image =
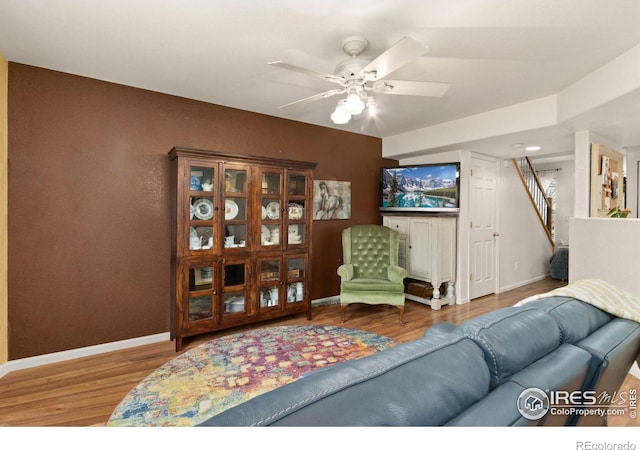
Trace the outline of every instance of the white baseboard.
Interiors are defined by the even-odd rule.
[[[0,378],[13,371],[25,369],[79,358],[144,345],[171,340],[169,332],[157,334],[102,344],[59,352],[8,361],[8,362],[0,366]]]
[[[10,372],[24,369],[90,356],[128,348],[160,342],[168,341],[170,338],[170,333],[167,332],[158,334],[140,337],[126,340],[118,341],[81,348],[9,361],[0,366],[0,379]],[[312,307],[339,303],[339,295],[336,296],[312,300]]]
[[[543,280],[549,277],[549,275],[543,275],[537,277],[507,286],[503,286],[498,288],[498,292],[496,293],[501,293],[515,289],[532,283]]]

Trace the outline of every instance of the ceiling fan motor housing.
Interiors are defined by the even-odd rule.
[[[368,46],[368,42],[366,38],[359,36],[351,36],[346,38],[342,42],[342,50],[351,57],[339,63],[334,70],[334,74],[348,80],[360,76],[362,69],[371,61],[364,58],[360,58],[359,56]]]
[[[368,42],[366,38],[359,36],[352,36],[345,38],[342,42],[342,50],[350,56],[357,56],[361,54],[368,46]]]
[[[370,62],[368,59],[356,57],[352,57],[341,62],[335,67],[334,74],[337,76],[342,77],[348,80],[355,77],[362,77],[361,70]]]

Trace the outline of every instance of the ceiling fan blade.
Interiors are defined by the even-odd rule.
[[[452,84],[441,82],[404,81],[396,80],[382,80],[373,83],[372,88],[373,92],[384,94],[409,95],[418,96],[441,97],[447,92],[451,85]]]
[[[279,109],[302,103],[306,103],[326,98],[336,95],[341,94],[346,92],[346,89],[335,89],[333,90],[325,91],[325,92],[301,99],[284,105],[279,106],[278,109]]]
[[[398,69],[417,57],[421,56],[427,52],[427,48],[412,38],[405,36],[391,47],[368,64],[362,70],[363,73],[372,72],[376,71],[376,79],[381,79]]]
[[[322,79],[337,84],[344,85],[345,81],[342,77],[321,72],[293,65],[280,61],[275,61],[271,62],[268,62],[268,64],[288,70]]]

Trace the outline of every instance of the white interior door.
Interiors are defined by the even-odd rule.
[[[473,299],[496,292],[496,285],[497,281],[496,274],[497,263],[496,240],[498,235],[495,224],[496,216],[497,160],[487,160],[473,157],[471,162],[470,191],[470,251],[469,260],[470,264],[469,271],[470,275],[469,298]]]

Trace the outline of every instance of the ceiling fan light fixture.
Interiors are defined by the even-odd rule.
[[[377,110],[377,104],[374,99],[373,97],[369,97],[366,105],[368,111],[371,116],[375,115],[375,114]]]
[[[361,113],[364,109],[365,105],[358,93],[349,94],[343,107],[345,111],[351,115],[357,115]]]
[[[334,111],[330,116],[333,123],[338,124],[345,124],[349,122],[351,118],[351,114],[348,113],[344,106],[344,100],[339,102]]]

